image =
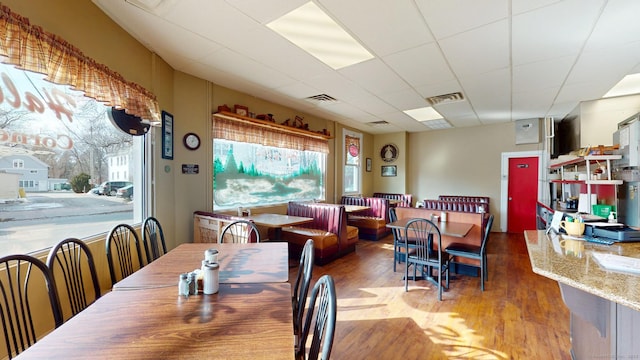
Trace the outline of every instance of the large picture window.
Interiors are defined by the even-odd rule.
[[[313,200],[325,198],[325,188],[326,156],[323,152],[296,150],[221,139],[214,139],[214,210],[234,208],[241,206],[246,207],[279,204],[294,200]]]
[[[107,115],[109,107],[67,87],[43,81],[41,75],[16,69],[10,65],[0,64],[0,90],[4,96],[0,101],[0,221],[2,225],[0,240],[0,256],[16,253],[28,253],[46,249],[66,237],[87,238],[108,231],[118,223],[135,223],[141,221],[142,168],[133,164],[141,164],[144,136],[134,137],[116,128]],[[135,192],[118,196],[118,189],[131,183]],[[47,105],[48,96],[56,100],[59,107],[57,112]]]
[[[78,49],[57,35],[48,32],[5,6],[0,8],[0,59],[3,64],[0,69],[0,203],[0,256],[10,253],[27,253],[47,249],[65,237],[92,238],[111,229],[115,224],[139,222],[144,211],[142,200],[145,170],[143,161],[146,136],[132,136],[119,130],[110,122],[106,112],[112,107],[122,109],[128,114],[153,122],[161,120],[156,96],[139,85],[128,81],[116,72],[86,56]],[[119,185],[128,186],[128,191],[119,198],[115,196],[121,194]],[[117,169],[110,168],[117,158],[122,159]],[[21,162],[21,166],[17,169],[12,164]]]

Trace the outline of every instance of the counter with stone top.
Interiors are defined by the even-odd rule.
[[[564,302],[571,312],[570,322],[572,343],[572,354],[575,359],[587,358],[596,355],[608,358],[617,358],[640,355],[640,342],[634,341],[633,334],[640,334],[640,274],[606,270],[597,263],[592,254],[598,252],[640,258],[640,243],[618,243],[611,245],[603,245],[582,241],[566,239],[561,235],[547,235],[543,230],[527,230],[524,235],[533,272],[551,279],[558,281]]]

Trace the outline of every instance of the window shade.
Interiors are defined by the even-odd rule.
[[[0,53],[3,62],[14,65],[21,69],[45,74],[47,80],[57,84],[68,85],[77,90],[84,92],[86,96],[120,109],[124,109],[128,113],[149,121],[160,121],[159,107],[154,95],[139,85],[127,81],[119,74],[112,71],[107,67],[84,55],[81,51],[58,36],[45,31],[39,26],[31,25],[28,19],[13,12],[6,6],[0,4]]]
[[[325,153],[329,153],[328,141],[324,139],[307,136],[289,131],[280,130],[276,128],[240,120],[240,121],[223,115],[213,114],[212,135],[214,139],[224,139],[248,143],[260,144],[266,146],[270,146],[305,151],[315,151]]]

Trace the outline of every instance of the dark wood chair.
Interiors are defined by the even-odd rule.
[[[224,227],[219,238],[219,243],[255,243],[260,242],[260,233],[254,222],[247,220],[235,220]]]
[[[296,358],[315,360],[317,359],[328,360],[330,356],[334,337],[337,313],[337,299],[335,287],[333,279],[330,275],[323,275],[316,283],[313,288],[309,301],[309,305],[302,331],[300,342],[301,346],[296,351]],[[307,349],[307,341],[310,334],[312,336],[309,347]],[[316,321],[312,325],[312,320]]]
[[[408,268],[412,263],[414,266],[414,280],[416,279],[417,267],[421,266],[423,275],[425,267],[427,270],[427,276],[432,279],[432,269],[435,269],[437,273],[436,285],[438,286],[438,300],[442,301],[442,274],[445,273],[446,288],[449,288],[449,275],[450,255],[444,251],[442,247],[441,234],[439,229],[435,223],[430,220],[420,218],[416,218],[408,221],[405,230],[405,246],[408,248],[407,238],[415,239],[415,248],[409,250],[406,257],[405,276],[405,291],[408,291]]]
[[[127,224],[118,224],[109,232],[106,243],[106,252],[112,285],[124,278],[130,275],[139,268],[144,266],[143,260],[141,252],[139,238],[134,228]],[[138,265],[133,261],[135,255]]]
[[[161,256],[167,253],[166,245],[163,231],[159,221],[154,217],[148,217],[144,220],[143,225],[142,240],[148,264]]]
[[[42,315],[51,316],[51,328],[60,326],[63,322],[60,310],[59,300],[52,274],[44,262],[32,256],[18,254],[20,255],[11,255],[0,258],[0,315],[8,357],[10,359],[34,344],[44,334],[36,332],[36,328],[41,329],[47,329],[46,321],[49,321]],[[42,304],[40,300],[43,292],[39,287],[44,284],[50,308],[42,309],[34,309]]]
[[[294,334],[299,337],[301,332],[305,307],[312,276],[314,259],[314,242],[312,239],[308,239],[304,247],[301,255],[300,262],[294,286],[292,298],[293,319]],[[296,346],[299,347],[300,343],[296,343]]]
[[[452,243],[447,246],[445,250],[450,255],[455,258],[458,257],[474,259],[479,261],[479,265],[464,263],[465,265],[479,268],[481,279],[480,283],[481,285],[481,290],[484,291],[484,282],[488,279],[487,260],[486,249],[494,217],[495,215],[491,214],[485,226],[485,230],[480,245],[476,245],[464,243]]]
[[[404,262],[409,248],[415,248],[415,239],[409,239],[405,240],[402,234],[402,230],[397,228],[392,228],[392,233],[394,241],[394,258],[393,271],[396,272],[397,264]],[[394,222],[398,220],[395,207],[389,207],[389,221]]]
[[[86,308],[101,296],[101,292],[93,256],[88,246],[81,240],[74,238],[68,238],[58,243],[50,250],[46,263],[51,272],[54,277],[59,296],[66,296],[71,313],[67,315],[64,314],[64,308],[61,308],[63,319],[67,320]],[[89,278],[91,282],[86,281]]]

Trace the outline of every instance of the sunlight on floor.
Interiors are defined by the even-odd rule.
[[[443,350],[447,357],[454,358],[495,359],[508,359],[507,354],[483,346],[484,337],[477,335],[475,330],[465,325],[465,319],[453,312],[431,313],[420,310],[419,303],[409,305],[407,301],[416,300],[420,295],[416,289],[429,289],[431,286],[419,286],[411,285],[409,293],[405,293],[403,287],[361,288],[362,296],[357,298],[338,299],[338,321],[386,320],[398,317],[394,313],[396,309],[401,309],[402,317],[406,318],[407,314],[416,325],[424,331],[424,335],[434,344],[438,344]],[[407,305],[414,310],[407,313]],[[394,302],[401,302],[401,305],[395,305]],[[413,289],[415,296],[411,295]]]

